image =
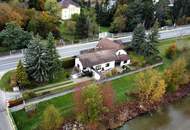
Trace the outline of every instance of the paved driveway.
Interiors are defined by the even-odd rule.
[[[8,115],[6,111],[5,106],[4,94],[0,89],[0,130],[12,130],[9,120]]]

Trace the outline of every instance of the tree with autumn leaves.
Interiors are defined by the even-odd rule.
[[[166,85],[165,80],[164,80],[159,72],[155,70],[147,70],[149,71],[139,73],[136,80],[135,79],[135,84],[137,88],[138,98],[142,103],[150,103],[159,102],[162,98],[166,91]]]
[[[177,90],[180,86],[189,82],[189,77],[187,73],[187,60],[186,62],[185,58],[181,57],[175,61],[174,62],[173,64],[164,71],[164,77],[167,84],[167,90],[172,91],[173,91]]]
[[[102,114],[112,109],[114,105],[114,93],[112,87],[109,85],[108,84],[104,86],[98,86],[98,85],[93,83],[89,85],[84,88],[78,88],[74,95],[75,107],[77,118],[79,121],[91,126],[90,128],[92,129],[96,127],[96,125],[101,119]],[[92,127],[93,125],[93,128]]]

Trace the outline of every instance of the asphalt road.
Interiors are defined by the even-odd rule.
[[[5,106],[4,95],[2,91],[0,89],[0,130],[12,130],[9,120],[8,115],[7,117],[7,112],[5,108]]]
[[[70,57],[72,56],[76,56],[80,54],[80,51],[90,49],[95,47],[97,43],[97,41],[93,42],[92,42],[80,44],[70,45],[62,47],[58,47],[57,49],[59,54],[61,57],[62,58]],[[21,54],[15,54],[10,56],[0,57],[0,75],[2,75],[2,73],[7,72],[7,71],[15,68],[17,63],[20,59],[23,59],[23,55]],[[190,35],[190,26],[185,26],[181,27],[178,27],[174,29],[164,30],[166,31],[161,31],[159,32],[160,36],[160,39],[165,39],[177,37],[186,35]],[[123,43],[126,43],[131,41],[132,37],[132,35],[129,35],[125,37],[114,38],[114,40],[122,40]]]

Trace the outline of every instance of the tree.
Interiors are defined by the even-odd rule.
[[[180,86],[181,85],[185,84],[189,82],[189,79],[187,73],[187,64],[186,60],[182,57],[182,58],[177,59],[171,66],[164,71],[164,74],[165,80],[167,84],[167,90],[172,91],[178,89]]]
[[[40,127],[41,130],[57,130],[60,126],[62,122],[62,120],[61,113],[52,105],[51,105],[47,107],[44,112],[43,115]]]
[[[18,25],[23,25],[23,19],[21,15],[16,11],[15,11],[13,7],[5,3],[1,3],[0,6],[0,15],[1,13],[0,18],[0,29],[1,31],[4,27],[6,23],[13,21]]]
[[[120,32],[124,31],[126,24],[125,26],[126,22],[126,19],[122,16],[117,16],[119,17],[115,17],[113,22],[111,24],[110,31],[113,32]]]
[[[126,25],[127,21],[126,20],[126,16],[128,7],[125,3],[124,5],[118,5],[117,9],[114,15],[114,19],[112,23],[111,24],[110,31],[113,32],[121,32],[125,30],[126,29]]]
[[[155,8],[156,12],[155,16],[159,23],[161,27],[164,26],[168,25],[172,25],[172,19],[171,15],[172,17],[171,12],[171,10],[168,5],[169,5],[169,0],[159,0],[159,2],[157,3]]]
[[[101,26],[104,26],[109,27],[113,20],[113,17],[116,10],[116,8],[114,5],[112,8],[108,9],[107,6],[108,3],[106,1],[104,2],[99,3],[97,0],[96,3],[95,7],[96,13],[96,19],[97,23]]]
[[[29,31],[35,32],[34,33],[34,34],[38,34],[44,38],[46,38],[50,31],[51,32],[52,32],[55,37],[55,35],[54,30],[58,30],[58,27],[59,23],[58,18],[54,16],[49,14],[46,12],[40,12],[32,11],[30,12],[34,14],[30,14],[29,12],[30,17],[31,17],[28,24],[27,29]]]
[[[100,88],[95,84],[90,84],[92,85],[87,86],[84,88],[77,91],[75,95],[75,101],[77,113],[78,120],[83,122],[86,123],[92,123],[97,122],[100,118],[102,113],[105,109],[103,105],[103,99],[102,97]]]
[[[30,8],[35,8],[36,10],[43,11],[44,9],[45,0],[28,0],[29,9]]]
[[[132,31],[137,25],[144,22],[143,18],[143,14],[144,4],[142,0],[135,0],[128,3],[127,20],[128,18],[127,29],[128,31]]]
[[[140,54],[147,57],[152,56],[156,56],[158,53],[159,52],[157,48],[156,47],[156,43],[158,43],[158,32],[156,27],[157,27],[156,25],[153,27],[148,35],[149,36],[146,36],[145,31],[145,29],[143,25],[141,24],[139,24],[135,29],[133,33],[133,37],[132,41],[130,45],[133,50],[138,54]]]
[[[58,0],[46,0],[45,2],[45,6],[44,7],[46,11],[47,11],[52,15],[57,16],[58,14],[61,10],[61,8],[58,2],[56,1]]]
[[[142,24],[138,24],[133,33],[133,38],[130,46],[131,46],[132,49],[138,54],[142,54],[142,50],[140,49],[142,49],[142,45],[145,44],[146,40],[145,28],[144,27]]]
[[[166,85],[164,80],[161,75],[160,75],[158,71],[154,70],[148,70],[148,71],[140,73],[137,77],[136,81],[135,79],[135,83],[137,90],[138,94],[138,98],[141,102],[146,103],[150,103],[159,102],[162,98],[165,93],[166,89]]]
[[[77,18],[76,22],[75,33],[76,37],[79,38],[84,39],[82,38],[92,37],[96,34],[98,33],[98,25],[96,23],[96,18],[94,14],[95,14],[94,10],[92,9],[87,9],[89,10],[83,9],[80,14],[79,17],[75,17]]]
[[[48,66],[49,70],[49,79],[54,79],[56,74],[60,69],[61,67],[60,68],[61,64],[59,63],[61,63],[59,59],[59,56],[56,50],[54,37],[53,37],[52,33],[49,33],[47,40],[47,56],[49,59],[49,66],[48,64],[49,68]]]
[[[29,83],[28,76],[26,72],[26,70],[21,61],[21,59],[17,65],[16,72],[16,80],[19,85],[20,86],[24,87]]]
[[[41,42],[39,36],[37,36],[37,37],[30,41],[30,43],[27,47],[27,50],[24,57],[25,59],[26,69],[29,77],[33,79],[35,81],[41,83],[49,81],[49,63],[50,62],[48,57],[47,54],[46,50],[41,44]]]
[[[175,22],[179,22],[184,16],[186,18],[190,16],[190,1],[188,0],[175,0],[174,2],[173,13],[174,17],[173,15]]]
[[[152,27],[148,36],[148,40],[154,45],[157,45],[155,44],[159,43],[159,38],[158,40],[159,36],[158,32],[159,26],[159,25],[158,21],[156,21],[153,27]]]
[[[21,49],[26,47],[29,42],[32,38],[32,36],[29,32],[25,31],[14,23],[15,22],[10,22],[12,23],[7,23],[5,29],[0,32],[0,39],[3,41],[1,41],[3,45],[13,50],[16,49]]]

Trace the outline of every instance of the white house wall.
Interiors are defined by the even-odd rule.
[[[128,62],[124,63],[124,61],[121,61],[120,66],[122,67],[123,66],[131,64],[130,63],[130,59],[126,61]]]
[[[73,5],[69,5],[68,8],[63,8],[62,11],[62,17],[61,15],[62,20],[67,20],[71,19],[72,15],[75,14],[80,14],[80,7],[77,7]]]
[[[83,70],[83,66],[79,59],[80,58],[75,58],[75,68],[76,66],[78,69],[78,66],[81,72]]]
[[[125,50],[121,49],[122,50],[118,50],[116,53],[117,57],[119,55],[127,55],[127,52]]]
[[[101,77],[100,74],[99,75],[96,71],[92,70],[93,74],[93,78],[96,80],[100,80]]]
[[[115,67],[115,61],[111,61],[111,62],[108,62],[101,64],[93,66],[94,69],[96,70],[96,67],[100,65],[101,67],[101,69],[97,70],[99,72],[103,71],[102,70],[103,67],[104,69],[103,68],[104,71],[112,69]],[[109,66],[107,67],[105,66],[109,63]]]

